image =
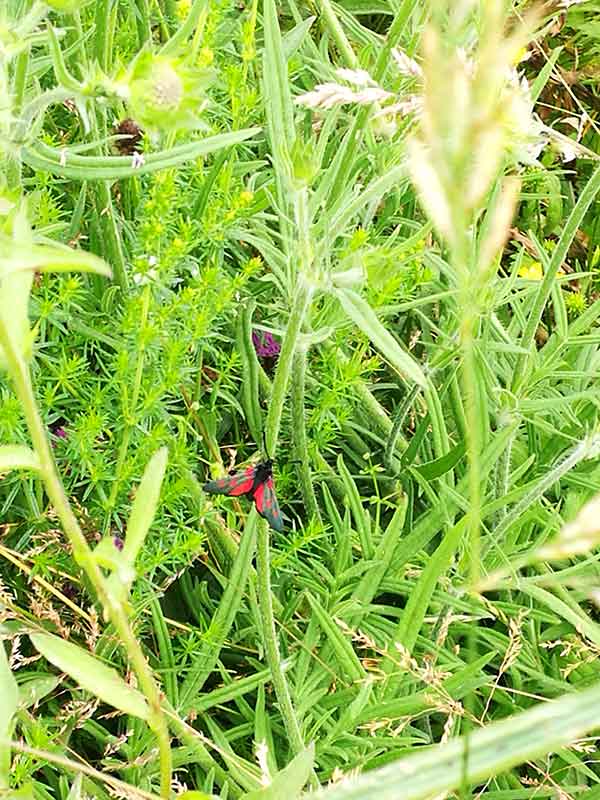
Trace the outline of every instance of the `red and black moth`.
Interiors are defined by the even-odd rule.
[[[230,496],[240,496],[244,495],[252,499],[260,516],[267,520],[272,529],[279,532],[283,531],[283,523],[275,492],[272,470],[273,460],[269,459],[229,476],[207,482],[203,487],[205,492]]]

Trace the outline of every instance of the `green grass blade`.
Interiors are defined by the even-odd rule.
[[[410,654],[414,647],[433,594],[439,580],[448,569],[465,531],[466,518],[462,518],[444,537],[440,545],[431,556],[416,585],[409,597],[401,618],[393,637],[394,642],[404,647]],[[383,668],[390,673],[394,668],[394,660],[390,658],[383,661]]]
[[[317,599],[313,597],[307,592],[307,597],[318,622],[333,648],[336,655],[339,669],[352,682],[365,680],[366,674],[347,636],[340,629],[329,612],[324,609]]]
[[[352,512],[357,532],[359,536],[363,558],[369,560],[372,558],[373,550],[373,544],[371,532],[371,521],[366,511],[363,507],[360,493],[356,484],[341,455],[337,459],[338,472],[343,481],[346,491],[349,506]]]
[[[201,695],[192,701],[190,707],[194,712],[199,713],[204,712],[215,706],[224,704],[231,701],[244,696],[244,694],[253,692],[270,680],[270,671],[267,669],[254,673],[246,677],[235,680],[225,686],[217,688],[210,692]]]
[[[184,715],[194,704],[196,696],[215,667],[220,652],[242,602],[256,545],[256,514],[249,514],[240,543],[239,549],[220,602],[209,629],[204,635],[200,653],[195,658],[194,665],[182,685],[180,695],[180,710]]]
[[[359,606],[365,607],[369,605],[379,590],[380,585],[388,570],[403,529],[407,505],[407,499],[404,495],[400,500],[397,508],[387,526],[376,549],[371,566],[367,569],[353,593],[352,598]],[[362,612],[353,616],[349,622],[350,627],[354,627],[359,623],[362,616]]]
[[[372,342],[386,360],[397,370],[401,377],[408,379],[422,387],[426,386],[427,381],[421,368],[415,360],[409,354],[405,352],[395,338],[384,327],[367,301],[355,292],[348,289],[336,289],[335,295],[348,316],[363,332]]]
[[[152,596],[149,603],[151,612],[155,637],[158,644],[161,662],[160,663],[160,670],[162,674],[162,680],[167,698],[172,705],[176,707],[178,704],[178,673],[170,635],[160,602],[156,596]]]

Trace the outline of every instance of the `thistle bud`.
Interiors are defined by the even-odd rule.
[[[175,130],[181,128],[194,128],[203,125],[198,116],[208,101],[204,93],[212,78],[212,72],[207,69],[192,69],[183,64],[181,60],[145,52],[139,55],[132,64],[124,81],[119,82],[119,90],[131,110],[132,115],[141,126],[150,130]]]

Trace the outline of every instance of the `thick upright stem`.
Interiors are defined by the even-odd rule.
[[[312,298],[312,287],[307,284],[303,276],[299,274],[296,294],[290,315],[280,354],[273,384],[273,388],[269,410],[266,423],[266,442],[268,453],[273,454],[276,448],[280,430],[282,414],[293,364],[296,346],[302,326]]]
[[[291,399],[292,427],[292,437],[294,445],[294,453],[297,460],[302,496],[309,519],[314,517],[321,518],[314,489],[311,472],[306,433],[305,410],[304,400],[305,396],[306,352],[305,347],[299,347],[296,351],[294,359],[292,380]]]
[[[295,280],[290,274],[290,281],[294,280],[295,294],[278,362],[265,429],[266,446],[269,453],[274,453],[279,435],[283,410],[301,331],[312,300],[313,291],[312,274],[312,252],[310,244],[310,225],[306,190],[299,189],[294,198],[299,256]],[[274,688],[292,750],[296,755],[305,747],[281,662],[274,619],[270,574],[269,529],[265,521],[260,519],[257,542],[257,584],[263,632],[263,639],[267,661],[270,669]]]
[[[269,530],[267,523],[262,518],[259,522],[257,544],[257,578],[259,601],[263,632],[263,641],[267,663],[271,672],[271,678],[292,751],[296,755],[304,749],[304,744],[299,725],[292,702],[288,684],[282,667],[274,618],[270,577]]]
[[[103,71],[108,73],[110,55],[108,46],[109,40],[110,17],[112,4],[111,0],[99,0],[96,4],[95,23],[96,34],[95,37],[95,58]]]
[[[468,433],[467,438],[467,452],[469,467],[469,502],[468,521],[469,578],[472,585],[477,585],[480,575],[480,541],[481,513],[480,458],[481,450],[480,421],[478,417],[477,390],[477,366],[474,342],[477,317],[473,314],[467,314],[463,319],[461,327],[461,340],[463,359],[462,370],[463,390]]]

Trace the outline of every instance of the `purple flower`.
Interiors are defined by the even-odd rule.
[[[60,439],[64,439],[68,438],[67,430],[60,424],[58,424],[51,427],[50,431],[52,435],[52,439],[56,438]],[[56,445],[55,441],[51,440],[52,447],[55,447]]]
[[[254,331],[252,334],[252,340],[257,354],[259,358],[275,358],[280,354],[281,346],[274,338],[270,332],[262,332]]]
[[[122,551],[124,547],[124,543],[122,539],[118,536],[114,536],[113,539],[113,544],[118,551]]]

